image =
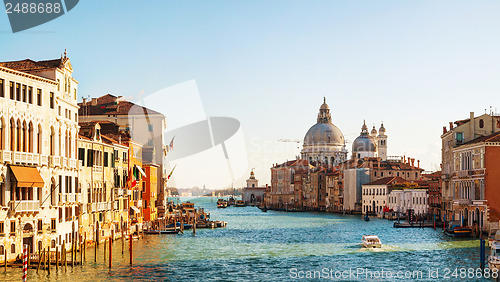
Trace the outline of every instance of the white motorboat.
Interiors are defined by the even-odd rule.
[[[381,248],[382,244],[379,238],[375,235],[364,235],[362,239],[362,243],[365,248]]]
[[[490,246],[491,250],[490,257],[489,255],[488,262],[488,266],[491,272],[494,268],[495,269],[498,271],[500,270],[500,241],[494,241]]]

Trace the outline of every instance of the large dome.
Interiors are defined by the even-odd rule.
[[[310,128],[306,134],[304,138],[304,145],[331,145],[344,146],[345,144],[344,137],[341,131],[334,125],[330,123],[317,123]]]

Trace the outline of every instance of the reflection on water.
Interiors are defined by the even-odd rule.
[[[343,270],[360,267],[377,270],[385,269],[393,271],[420,270],[427,272],[429,268],[477,268],[479,264],[479,244],[477,240],[459,240],[450,238],[444,235],[441,230],[412,228],[404,229],[394,229],[391,221],[376,219],[366,222],[357,216],[317,213],[286,213],[269,211],[265,214],[255,207],[230,207],[226,209],[216,209],[216,201],[210,198],[195,198],[191,201],[210,210],[212,220],[223,220],[229,223],[226,228],[213,229],[198,229],[195,237],[188,231],[182,235],[146,235],[144,239],[134,242],[134,264],[131,268],[128,262],[128,242],[125,246],[125,255],[121,254],[121,241],[117,241],[113,246],[113,266],[110,271],[104,259],[102,249],[98,250],[97,262],[94,263],[94,249],[88,249],[86,263],[73,269],[69,266],[67,272],[53,270],[49,278],[44,271],[29,270],[28,281],[111,281],[210,280],[289,280],[291,267],[303,270],[320,270],[324,268]],[[383,244],[382,249],[363,249],[361,243],[362,235],[374,234],[379,236]],[[11,281],[20,281],[21,269],[9,269],[7,275],[0,269],[0,280]]]

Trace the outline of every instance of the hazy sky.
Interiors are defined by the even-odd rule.
[[[211,1],[131,1],[117,0],[95,1],[85,0],[67,14],[49,23],[24,32],[12,34],[5,14],[0,14],[0,61],[30,58],[37,60],[56,58],[67,48],[79,83],[80,96],[100,96],[107,93],[132,97],[142,92],[151,93],[168,86],[195,79],[207,116],[229,116],[240,120],[247,145],[248,171],[254,166],[262,185],[270,180],[270,164],[292,159],[298,152],[294,143],[277,143],[280,138],[301,139],[314,123],[324,95],[333,112],[333,121],[350,141],[358,137],[364,118],[370,128],[383,122],[387,130],[389,155],[405,155],[420,159],[424,169],[433,170],[439,168],[442,127],[450,121],[467,118],[472,110],[478,115],[491,106],[496,107],[500,84],[500,1]],[[235,185],[242,186],[246,174]]]

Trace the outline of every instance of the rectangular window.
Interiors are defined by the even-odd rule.
[[[50,108],[53,109],[54,109],[54,93],[52,92],[50,92]]]
[[[28,89],[28,102],[29,104],[33,104],[33,87],[29,86]]]
[[[54,232],[56,231],[56,220],[57,219],[53,218],[51,220],[51,231]]]
[[[83,162],[82,163],[84,166],[85,162],[85,149],[83,148],[78,148],[78,159]]]
[[[148,138],[148,146],[153,146],[153,139],[152,138]]]
[[[59,106],[58,109],[58,115],[61,116],[61,106]]]
[[[127,162],[127,152],[123,152],[123,162]]]
[[[93,150],[89,149],[87,151],[87,167],[92,167],[93,165]]]
[[[63,222],[63,209],[61,208],[59,208],[59,221],[60,223]]]
[[[42,219],[38,219],[38,223],[37,230],[38,228],[38,233],[42,233],[43,225]]]
[[[60,79],[57,79],[57,90],[60,91]]]
[[[74,98],[76,101],[77,97],[77,91],[78,90],[74,89]]]
[[[148,124],[148,131],[151,132],[153,131],[153,125],[152,124]]]
[[[15,234],[16,228],[16,223],[15,221],[11,221],[10,224],[10,232],[11,234]]]
[[[63,183],[62,179],[62,175],[59,175],[59,193],[62,193],[62,187]]]
[[[75,177],[75,189],[76,191],[74,192],[78,193],[81,193],[81,188],[79,184],[78,177]]]
[[[23,84],[22,87],[22,100],[23,102],[27,102],[27,86]]]
[[[9,85],[10,83],[10,99],[13,100],[15,99],[14,90],[14,82],[10,82]]]
[[[0,79],[0,97],[5,97],[4,87],[5,87],[4,83],[4,79]]]
[[[18,83],[16,83],[16,99],[17,101],[21,101],[21,85]]]
[[[108,167],[108,161],[109,159],[108,152],[104,152],[104,167]]]
[[[463,142],[464,141],[463,138],[463,133],[461,132],[457,132],[456,135],[456,143],[459,144]]]
[[[37,89],[37,104],[38,106],[42,106],[42,91],[41,89]]]
[[[4,222],[0,222],[0,234],[5,234],[4,226]]]

